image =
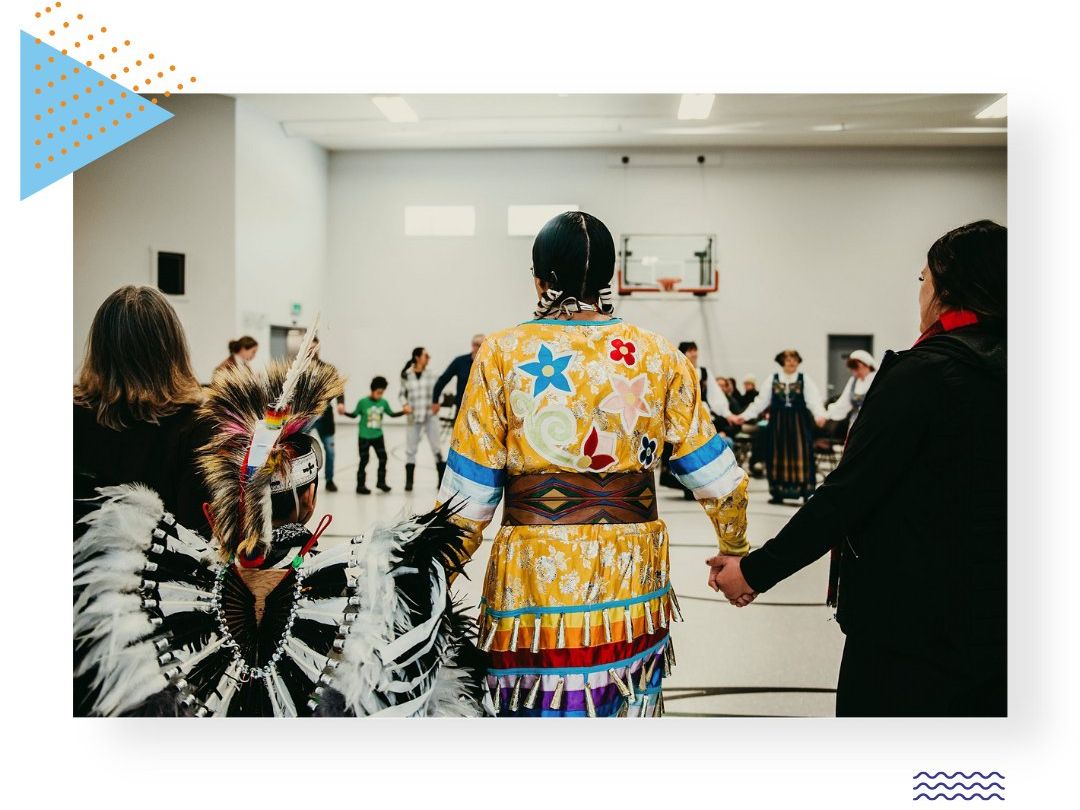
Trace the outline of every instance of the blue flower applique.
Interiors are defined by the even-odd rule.
[[[641,436],[641,449],[639,453],[639,460],[643,466],[647,468],[654,462],[657,445],[657,441],[651,439],[646,436]]]
[[[573,391],[571,384],[565,373],[568,366],[574,357],[573,353],[556,358],[546,345],[541,344],[536,360],[518,365],[521,371],[536,378],[534,384],[532,394],[534,398],[550,387],[569,393]]]

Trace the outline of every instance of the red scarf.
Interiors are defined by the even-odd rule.
[[[961,309],[945,311],[942,316],[923,332],[912,346],[916,346],[928,338],[978,323],[979,319],[975,313]]]

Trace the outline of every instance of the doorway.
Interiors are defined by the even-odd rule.
[[[828,368],[827,389],[824,393],[826,402],[831,403],[841,394],[850,376],[850,371],[845,364],[852,351],[864,350],[873,355],[873,335],[828,335],[828,343],[827,356]]]
[[[291,361],[298,353],[306,332],[306,327],[284,326],[272,326],[270,328],[270,355],[272,360],[284,360]]]

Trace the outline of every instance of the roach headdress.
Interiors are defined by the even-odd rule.
[[[216,375],[199,414],[213,425],[213,436],[200,452],[199,464],[211,493],[210,517],[224,557],[239,554],[254,558],[268,547],[271,535],[271,481],[294,486],[313,479],[293,466],[308,459],[297,459],[287,440],[306,428],[322,414],[328,402],[343,392],[343,382],[332,365],[315,362],[317,321],[307,333],[296,358],[290,363],[274,361],[261,373],[243,367],[223,368]]]

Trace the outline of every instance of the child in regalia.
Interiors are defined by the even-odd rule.
[[[215,429],[199,460],[212,496],[204,510],[214,533],[210,542],[185,528],[163,509],[159,496],[144,486],[118,486],[100,490],[100,506],[83,520],[89,528],[74,546],[76,712],[97,715],[292,716],[317,715],[472,715],[483,713],[469,619],[456,612],[447,587],[462,549],[461,531],[448,522],[452,506],[320,550],[318,540],[332,518],[324,516],[312,531],[308,525],[316,513],[321,450],[305,431],[344,387],[332,365],[314,363],[313,328],[293,365],[274,363],[263,373],[223,368],[215,377],[201,414]]]

